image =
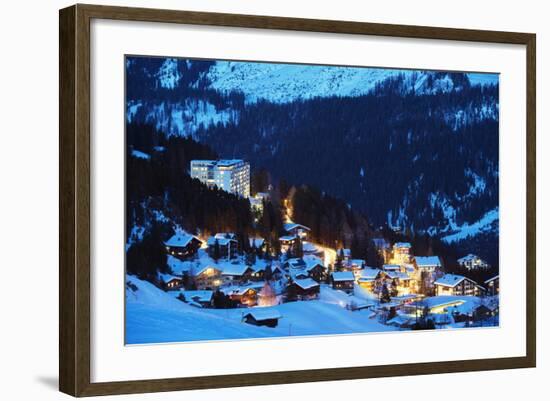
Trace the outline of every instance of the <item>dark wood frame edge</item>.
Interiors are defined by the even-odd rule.
[[[78,4],[61,10],[59,16],[59,56],[60,60],[59,81],[60,86],[59,115],[60,130],[59,139],[60,162],[59,179],[59,222],[60,226],[59,241],[59,387],[62,392],[75,396],[86,396],[183,390],[339,380],[535,367],[536,363],[536,112],[536,34],[505,32],[322,20],[165,10],[89,5]],[[90,22],[92,18],[253,28],[259,28],[431,39],[519,44],[527,47],[527,228],[527,251],[526,356],[522,357],[375,366],[198,377],[94,383],[90,381],[90,122]]]

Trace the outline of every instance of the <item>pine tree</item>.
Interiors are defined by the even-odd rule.
[[[343,262],[344,256],[343,249],[340,249],[337,253],[334,265],[334,270],[337,271],[342,271],[343,269]]]
[[[215,261],[218,262],[218,261],[221,257],[221,252],[219,242],[217,238],[216,237],[214,244],[213,250],[213,254],[212,256]]]
[[[303,246],[302,239],[298,236],[297,235],[295,242],[294,240],[293,249],[293,256],[296,258],[302,258],[304,254],[303,253]]]

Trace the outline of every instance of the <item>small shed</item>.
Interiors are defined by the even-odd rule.
[[[280,318],[282,317],[278,310],[273,308],[252,308],[244,314],[243,317],[244,322],[250,324],[258,326],[276,327]]]

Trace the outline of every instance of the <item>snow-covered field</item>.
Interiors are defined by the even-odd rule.
[[[126,289],[126,344],[133,344],[239,339],[356,333],[390,331],[399,330],[394,327],[384,325],[369,317],[373,313],[367,310],[351,311],[345,309],[346,301],[352,301],[346,294],[323,285],[319,300],[286,303],[275,307],[282,316],[277,327],[273,328],[255,326],[242,322],[242,314],[248,310],[243,308],[231,309],[201,309],[186,304],[175,298],[172,294],[164,292],[148,282],[140,280],[128,275],[127,280],[137,287],[137,291]],[[359,303],[362,300],[358,298],[353,300]]]

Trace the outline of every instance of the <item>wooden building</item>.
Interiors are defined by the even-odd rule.
[[[258,326],[276,327],[280,318],[282,317],[278,310],[271,308],[262,308],[258,307],[256,308],[252,308],[246,312],[243,316],[243,321],[246,323]]]
[[[485,269],[489,267],[489,264],[478,256],[474,254],[469,254],[457,260],[457,261],[460,265],[468,270]]]
[[[222,284],[221,273],[222,273],[219,267],[213,265],[209,265],[199,269],[194,272],[194,280],[197,290],[213,290],[218,288]]]
[[[382,272],[380,269],[369,268],[365,268],[360,271],[357,280],[359,286],[365,289],[370,292],[374,293],[377,286],[377,279],[378,281]]]
[[[317,258],[308,258],[304,261],[306,262],[306,266],[304,270],[306,271],[308,277],[312,278],[314,280],[319,283],[324,282],[327,278],[327,270],[321,260]]]
[[[165,289],[169,291],[182,289],[183,285],[183,278],[178,276],[175,276],[167,274],[161,274],[160,277],[161,279],[164,283]]]
[[[180,293],[183,298],[185,302],[193,306],[201,307],[205,308],[209,308],[213,307],[213,290],[187,290],[185,291],[181,291]]]
[[[217,234],[208,238],[207,242],[209,255],[214,258],[218,257],[229,260],[233,258],[237,255],[238,249],[238,242],[234,233],[218,233]],[[218,255],[216,255],[216,249],[218,249]]]
[[[451,274],[447,274],[434,282],[435,290],[435,295],[458,295],[479,296],[480,292],[477,283],[470,279],[466,277],[458,275]]]
[[[429,273],[434,273],[442,268],[442,264],[440,258],[437,256],[416,256],[414,259],[414,264],[419,271]]]
[[[195,255],[202,244],[201,240],[194,236],[184,232],[178,232],[165,242],[164,243],[165,249],[168,254],[176,257],[181,259],[191,257]]]
[[[317,298],[320,292],[320,285],[314,280],[310,278],[306,278],[304,279],[296,279],[291,281],[288,285],[287,290],[287,294],[288,300],[312,299]]]
[[[310,228],[306,226],[300,224],[294,223],[288,223],[284,224],[284,229],[289,235],[299,237],[303,240],[307,238],[309,231],[310,233]]]
[[[293,246],[297,239],[297,236],[293,235],[284,235],[279,238],[279,241],[281,246],[281,250],[283,253]]]
[[[353,291],[355,279],[355,277],[353,273],[349,271],[344,271],[340,272],[332,272],[331,277],[332,287],[335,289],[342,290],[348,292]]]
[[[219,289],[226,295],[233,301],[241,305],[250,307],[257,304],[257,295],[258,293],[256,289],[249,286],[232,286]]]
[[[225,263],[221,265],[221,272],[222,280],[224,284],[237,284],[244,283],[253,279],[254,269],[253,271],[252,267],[241,263]]]

